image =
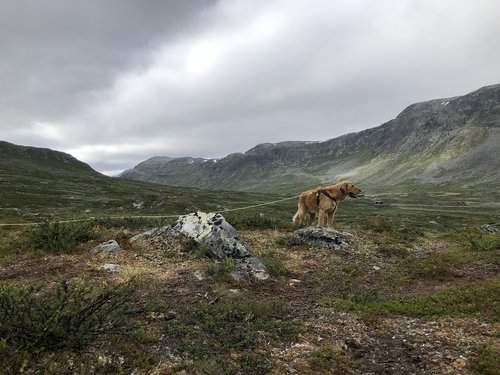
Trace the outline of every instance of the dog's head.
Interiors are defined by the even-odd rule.
[[[357,193],[358,195],[361,191],[362,190],[354,186],[351,182],[347,181],[341,183],[340,189],[343,194],[348,195],[352,198],[357,198]]]

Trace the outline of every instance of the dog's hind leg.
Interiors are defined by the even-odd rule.
[[[305,215],[305,213],[300,207],[294,216],[293,218],[293,222],[295,225],[299,225],[303,222]]]

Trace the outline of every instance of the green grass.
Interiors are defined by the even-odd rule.
[[[479,346],[475,351],[471,359],[469,364],[469,368],[473,374],[482,375],[500,375],[500,354],[498,350],[494,348],[485,346]]]
[[[388,298],[379,298],[377,293],[359,292],[355,295],[348,298],[328,298],[323,301],[323,305],[334,307],[340,310],[349,311],[367,315],[374,314],[383,316],[398,315],[417,317],[427,317],[448,315],[455,316],[476,315],[483,319],[491,321],[498,321],[500,314],[500,281],[493,281],[486,283],[477,283],[473,285],[442,289],[433,293],[425,293]]]
[[[356,361],[350,358],[344,350],[340,349],[336,349],[329,345],[323,345],[311,352],[308,359],[309,364],[314,371],[317,371],[336,374],[349,374],[358,365]]]
[[[284,277],[289,276],[291,272],[286,266],[285,262],[278,253],[271,251],[262,253],[259,257],[265,266],[268,273],[272,276],[278,277],[282,276]]]
[[[287,318],[289,311],[288,306],[282,302],[276,301],[272,303],[252,302],[241,300],[212,305],[186,307],[178,313],[179,318],[166,323],[164,332],[173,351],[184,358],[194,360],[193,364],[185,363],[184,367],[192,370],[197,369],[203,373],[246,374],[266,374],[274,367],[269,354],[264,348],[270,341],[286,343],[295,340],[298,332],[296,323]]]

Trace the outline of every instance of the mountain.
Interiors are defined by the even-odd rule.
[[[485,87],[463,96],[428,101],[410,105],[395,118],[377,127],[321,142],[285,142],[274,144],[261,144],[243,153],[235,153],[219,159],[153,157],[122,173],[120,178],[147,181],[174,186],[193,186],[202,188],[253,191],[295,192],[318,185],[349,179],[362,186],[368,186],[375,190],[382,190],[387,187],[406,189],[424,184],[437,187],[444,184],[460,187],[477,185],[497,187],[500,182],[500,84]]]
[[[132,181],[109,177],[96,172],[88,165],[65,153],[48,149],[15,145],[0,140],[0,222],[21,222],[50,217],[63,218],[77,218],[99,216],[176,215],[201,209],[210,211],[246,206],[276,198],[261,194],[221,191],[210,191],[193,188],[169,187],[148,182]],[[274,208],[270,208],[265,212],[274,212]]]

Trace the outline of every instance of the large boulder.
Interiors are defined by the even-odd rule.
[[[188,238],[193,240],[202,246],[206,247],[210,257],[217,260],[223,260],[227,257],[231,257],[237,259],[252,257],[252,253],[243,245],[236,231],[232,225],[228,223],[222,215],[198,211],[198,212],[182,216],[171,229],[170,233],[175,236]]]
[[[187,240],[195,242],[198,246],[205,249],[208,256],[216,261],[222,261],[228,258],[234,259],[235,267],[232,275],[236,280],[250,275],[259,280],[266,280],[269,276],[264,265],[258,258],[254,257],[252,253],[242,242],[233,226],[227,222],[223,216],[219,214],[199,212],[181,216],[175,224],[170,227],[156,228],[140,234],[130,239],[130,241],[134,242],[140,239],[167,236],[178,238],[184,241]]]

